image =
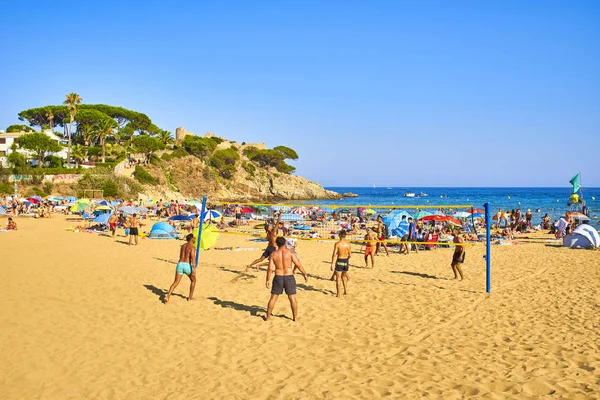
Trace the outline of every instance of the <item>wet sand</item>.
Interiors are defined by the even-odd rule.
[[[262,321],[270,292],[265,287],[265,271],[244,273],[244,266],[259,256],[266,244],[241,235],[222,235],[216,247],[255,248],[249,251],[211,250],[202,252],[194,303],[186,301],[189,283],[185,276],[167,306],[160,301],[173,279],[180,241],[142,239],[138,247],[127,246],[121,229],[116,240],[96,234],[67,232],[65,228],[75,225],[59,215],[48,220],[18,219],[19,231],[0,233],[0,281],[5,285],[0,314],[0,398],[5,399],[276,399],[423,398],[541,398],[592,399],[600,397],[600,295],[600,252],[565,249],[543,239],[524,244],[493,247],[491,296],[485,293],[484,244],[468,248],[464,268],[467,278],[464,282],[453,281],[449,265],[453,249],[442,248],[417,254],[377,256],[375,269],[366,269],[357,245],[351,260],[349,295],[336,299],[329,264],[333,243],[299,241],[298,253],[310,276],[307,284],[298,274],[299,321],[292,323],[288,300],[280,296],[271,322]]]

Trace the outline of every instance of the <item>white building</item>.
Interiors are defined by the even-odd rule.
[[[0,131],[0,164],[6,167],[7,166],[7,156],[14,150],[10,149],[15,142],[18,148],[18,141],[19,137],[32,132],[21,132],[5,133],[4,131]],[[50,130],[46,130],[42,132],[52,139],[64,145],[68,144],[66,140],[57,136]],[[65,146],[62,150],[56,153],[50,153],[53,155],[65,159],[67,158],[67,149]],[[31,158],[33,154],[26,150],[17,148],[17,151],[22,153]]]

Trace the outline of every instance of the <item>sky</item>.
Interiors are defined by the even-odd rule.
[[[600,186],[600,1],[589,0],[381,1],[291,1],[151,1],[147,0],[59,1],[6,2],[0,15],[0,88],[0,130],[19,122],[17,114],[24,109],[62,103],[67,93],[77,92],[85,103],[108,103],[146,113],[158,127],[174,132],[180,126],[199,135],[209,132],[231,140],[266,143],[269,148],[282,144],[298,151],[297,174],[327,186],[460,187],[569,186],[568,180],[580,170],[584,186]]]

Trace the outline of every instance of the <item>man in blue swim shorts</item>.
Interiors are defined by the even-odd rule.
[[[179,261],[176,267],[176,273],[174,281],[170,288],[168,294],[164,297],[163,303],[168,303],[171,295],[180,282],[183,275],[187,275],[190,279],[190,289],[188,301],[193,300],[193,294],[196,281],[195,272],[196,264],[195,266],[196,253],[196,249],[193,243],[194,238],[193,234],[188,234],[186,237],[186,243],[181,246]]]

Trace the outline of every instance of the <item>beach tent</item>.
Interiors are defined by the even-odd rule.
[[[174,227],[165,222],[156,222],[152,227],[150,233],[148,237],[151,239],[178,239],[178,234]]]
[[[391,230],[390,231],[391,236],[394,237],[402,238],[404,235],[408,234],[409,224],[407,220],[404,220],[399,223],[397,227]]]
[[[406,215],[406,218],[411,217],[411,214],[406,211],[402,210],[395,210],[382,217],[383,224],[386,224],[390,233],[395,229],[398,228],[402,220],[402,216]]]
[[[110,216],[110,214],[108,213],[103,213],[105,214],[100,214],[93,219],[93,222],[100,223],[107,223]]]
[[[600,236],[597,230],[593,226],[585,224],[577,226],[573,232],[565,236],[563,244],[565,247],[576,248],[597,248],[600,244]]]

